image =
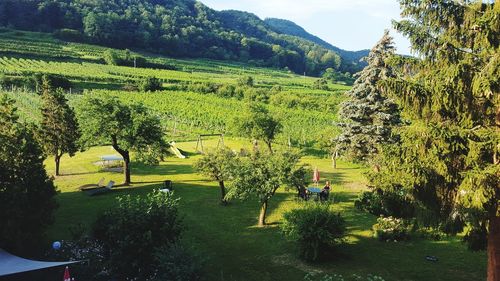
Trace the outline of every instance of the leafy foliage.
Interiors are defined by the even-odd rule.
[[[40,245],[46,229],[53,221],[53,214],[57,206],[55,199],[56,189],[52,181],[47,175],[43,163],[44,159],[42,150],[34,137],[33,130],[18,121],[18,117],[13,101],[2,95],[0,99],[0,153],[0,225],[0,248],[20,254],[33,254],[40,250]]]
[[[147,77],[145,78],[139,82],[138,88],[140,91],[147,92],[156,91],[161,90],[162,86],[160,80],[154,77]]]
[[[226,193],[225,182],[230,180],[233,176],[234,171],[237,167],[239,163],[238,162],[237,156],[230,148],[224,147],[207,153],[200,159],[194,164],[197,170],[212,180],[217,181],[221,190],[221,203],[226,205]]]
[[[292,36],[273,31],[270,26],[253,14],[235,11],[215,11],[196,1],[190,0],[134,0],[130,1],[120,0],[111,3],[105,0],[91,1],[42,0],[24,1],[5,0],[0,3],[0,25],[30,30],[53,32],[60,38],[80,41],[84,40],[119,48],[138,48],[178,57],[198,57],[239,60],[263,66],[286,67],[298,73],[307,73],[317,75],[323,70],[329,67],[337,69],[341,68],[341,58],[335,50],[329,48],[300,37]],[[348,67],[352,62],[342,65],[344,71],[353,71]],[[109,59],[106,54],[105,59],[113,64],[118,61]]]
[[[181,219],[178,213],[178,199],[174,198],[173,193],[165,193],[157,191],[148,194],[145,198],[126,196],[120,197],[116,208],[109,210],[99,217],[93,228],[93,235],[103,244],[106,263],[113,274],[118,278],[123,280],[136,278],[144,280],[155,275],[158,268],[155,253],[166,247],[170,247],[179,241],[182,228]]]
[[[404,77],[388,79],[382,85],[386,92],[399,101],[405,114],[413,120],[412,125],[402,128],[401,147],[388,149],[385,162],[387,172],[376,177],[378,182],[389,186],[400,185],[412,192],[415,201],[427,211],[425,218],[435,218],[443,223],[459,217],[466,221],[469,227],[476,229],[473,234],[485,233],[483,227],[489,222],[490,229],[498,229],[499,176],[498,144],[500,139],[498,112],[500,87],[498,83],[499,65],[499,3],[478,1],[468,2],[445,1],[429,5],[429,1],[400,1],[404,20],[393,23],[397,29],[409,37],[413,48],[422,59],[417,61],[403,60],[397,64]]]
[[[156,281],[170,280],[179,281],[195,281],[204,280],[201,257],[194,255],[181,246],[176,244],[169,247],[162,248],[156,252],[155,256],[156,256],[157,267],[156,272],[154,277],[149,280]]]
[[[123,156],[125,164],[125,184],[130,183],[130,151],[138,152],[138,159],[142,159],[146,162],[158,162],[158,156],[163,155],[167,146],[163,138],[163,130],[157,117],[149,112],[147,108],[140,104],[134,103],[129,105],[121,102],[115,97],[101,95],[89,94],[82,99],[78,106],[78,117],[82,126],[82,141],[85,146],[96,145],[100,145],[111,143],[114,149]]]
[[[373,227],[374,236],[381,241],[402,241],[410,239],[409,228],[408,224],[402,219],[391,217],[379,217],[376,224]]]
[[[325,253],[329,251],[331,247],[342,242],[346,230],[345,221],[340,215],[333,212],[328,204],[320,204],[315,203],[311,204],[305,204],[303,208],[290,211],[284,214],[284,222],[280,227],[287,238],[298,242],[300,250],[300,256],[305,259],[311,261],[315,261],[321,258]]]
[[[281,123],[271,115],[265,107],[251,102],[246,113],[235,118],[234,125],[235,131],[239,133],[239,135],[263,141],[267,146],[271,154],[272,152],[272,144],[277,134],[281,131],[282,127]]]
[[[60,89],[56,90],[53,89],[48,79],[44,77],[42,97],[42,120],[40,126],[40,138],[46,153],[55,157],[56,166],[55,175],[59,176],[59,169],[60,159],[64,153],[68,153],[71,157],[78,151],[78,147],[77,143],[80,137],[80,133],[74,110],[67,104],[67,100],[64,96]]]
[[[261,209],[259,217],[259,226],[266,225],[266,214],[269,201],[275,194],[278,188],[284,185],[295,187],[296,183],[291,181],[298,180],[297,176],[293,177],[291,175],[300,175],[296,171],[305,168],[302,166],[298,166],[299,156],[291,151],[287,151],[270,154],[257,152],[247,158],[243,158],[240,163],[236,168],[231,188],[227,195],[227,199],[235,198],[246,199],[252,196],[257,198],[261,205]]]

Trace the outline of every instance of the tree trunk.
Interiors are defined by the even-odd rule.
[[[259,218],[258,225],[260,227],[262,227],[266,225],[266,216],[268,204],[268,202],[267,200],[263,202],[261,206]]]
[[[61,155],[55,155],[55,175],[58,176],[60,175],[60,163]]]
[[[335,170],[337,167],[337,151],[335,151],[332,155],[332,165]]]
[[[257,153],[259,149],[258,146],[258,142],[255,138],[253,141],[253,149],[254,153]]]
[[[273,155],[272,143],[270,142],[266,142],[266,144],[271,155],[272,153]]]
[[[124,174],[125,180],[123,184],[126,185],[130,185],[131,181],[130,164],[130,155],[128,150],[124,150],[119,147],[118,144],[116,136],[112,136],[112,147],[123,157],[124,161]]]
[[[125,178],[124,185],[130,185],[131,183],[130,163],[130,158],[129,153],[127,150],[126,153],[122,154],[122,155],[124,159],[124,176]]]
[[[488,246],[487,250],[488,254],[488,274],[487,281],[500,281],[500,216],[495,216],[490,219],[489,223],[488,242]]]
[[[223,205],[227,205],[227,200],[225,199],[226,193],[224,182],[225,181],[219,181],[219,185],[221,192],[221,204]]]

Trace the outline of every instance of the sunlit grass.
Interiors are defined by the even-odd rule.
[[[192,166],[199,157],[195,152],[196,141],[176,144],[191,155],[188,159],[169,158],[158,166],[150,167],[134,163],[132,167],[132,186],[120,188],[114,192],[90,198],[76,189],[79,185],[96,183],[101,178],[122,182],[123,174],[103,172],[94,164],[101,155],[115,154],[110,147],[100,147],[78,154],[71,158],[65,156],[61,163],[62,176],[56,178],[56,183],[61,192],[58,196],[60,207],[56,215],[56,221],[48,234],[52,240],[69,238],[69,226],[81,223],[88,227],[98,214],[114,205],[118,196],[123,195],[142,196],[161,185],[162,180],[173,179],[175,194],[181,198],[180,210],[184,217],[185,230],[183,242],[206,258],[206,269],[209,280],[302,280],[306,272],[313,271],[345,274],[377,274],[390,281],[403,280],[485,280],[486,254],[469,252],[458,238],[450,238],[439,242],[416,239],[406,243],[380,242],[372,237],[371,227],[376,220],[374,216],[355,210],[353,203],[358,193],[366,188],[363,176],[364,168],[339,160],[337,169],[332,169],[331,160],[308,156],[302,161],[320,169],[322,184],[326,180],[333,181],[334,210],[341,213],[347,222],[348,228],[346,243],[331,253],[332,259],[327,262],[307,264],[297,259],[295,245],[282,237],[279,228],[283,213],[302,204],[296,199],[296,192],[282,189],[271,199],[268,220],[270,226],[263,228],[256,227],[259,206],[256,199],[244,202],[234,201],[227,207],[219,206],[219,190],[216,183],[208,181],[196,173]],[[225,139],[225,144],[237,151],[242,147],[251,150],[251,143],[245,140]],[[206,148],[217,146],[217,138],[208,138],[204,142]],[[439,262],[433,263],[425,260],[426,254],[439,257]],[[50,173],[54,166],[49,159],[46,167]]]

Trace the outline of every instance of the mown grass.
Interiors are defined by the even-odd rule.
[[[100,155],[114,154],[110,147],[93,148],[72,158],[64,157],[60,168],[64,176],[57,177],[55,181],[61,192],[58,196],[60,207],[56,215],[56,221],[48,233],[52,240],[69,238],[69,226],[81,223],[88,227],[98,214],[116,204],[116,197],[123,195],[142,196],[161,185],[161,181],[168,179],[173,180],[176,195],[181,198],[180,209],[186,226],[183,242],[201,255],[205,260],[207,280],[302,280],[307,272],[335,273],[347,275],[356,274],[377,274],[390,281],[411,280],[485,280],[486,258],[484,253],[470,253],[458,238],[449,238],[442,241],[430,241],[418,239],[403,243],[390,243],[380,242],[373,238],[370,229],[376,218],[355,209],[353,202],[359,192],[365,189],[362,167],[340,161],[336,170],[331,169],[330,160],[309,156],[303,158],[304,162],[320,169],[323,183],[326,178],[333,181],[334,208],[343,215],[349,225],[346,243],[331,253],[331,259],[325,262],[310,264],[300,261],[296,256],[297,250],[295,244],[285,240],[278,229],[283,213],[298,206],[294,191],[280,190],[271,201],[268,219],[270,226],[263,228],[257,228],[258,203],[255,199],[244,202],[234,201],[226,208],[218,204],[219,190],[216,183],[208,181],[196,173],[192,165],[199,157],[194,153],[196,142],[178,143],[181,149],[193,153],[189,159],[170,158],[154,168],[134,163],[132,170],[132,187],[119,187],[115,192],[96,197],[89,197],[77,190],[78,186],[97,182],[101,177],[122,183],[122,174],[101,171],[93,163],[99,160]],[[226,144],[234,149],[251,145],[247,142],[226,138]],[[425,260],[426,255],[436,255],[440,261],[433,263]],[[213,138],[204,142],[206,147],[214,146],[217,140]],[[53,165],[49,158],[46,169],[51,173]]]

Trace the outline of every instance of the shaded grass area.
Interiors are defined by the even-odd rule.
[[[332,180],[334,209],[342,214],[348,224],[348,235],[345,244],[331,251],[328,262],[305,263],[296,258],[297,250],[295,244],[285,240],[278,229],[283,213],[299,206],[295,191],[280,190],[271,201],[268,216],[269,227],[257,228],[258,200],[234,201],[227,207],[219,206],[219,189],[216,183],[208,181],[196,173],[192,165],[200,156],[193,154],[187,159],[169,158],[158,166],[150,167],[134,163],[132,167],[132,187],[120,187],[114,192],[94,197],[89,197],[77,190],[78,186],[98,182],[100,178],[122,182],[122,174],[99,171],[99,167],[92,163],[99,161],[99,156],[113,154],[109,147],[98,147],[72,157],[63,157],[60,168],[64,175],[56,179],[56,183],[62,192],[58,196],[60,207],[56,215],[56,222],[48,233],[52,240],[69,238],[69,226],[77,224],[90,225],[98,214],[116,204],[116,198],[121,195],[142,196],[161,186],[162,181],[168,179],[173,180],[175,193],[180,199],[180,211],[183,215],[186,228],[183,243],[195,250],[206,260],[207,280],[302,280],[307,272],[335,273],[347,275],[356,274],[377,274],[390,281],[403,280],[485,280],[486,258],[484,253],[470,253],[458,238],[450,238],[443,241],[429,241],[417,239],[404,243],[380,242],[372,238],[371,227],[376,220],[374,216],[356,210],[353,203],[359,192],[365,189],[362,167],[339,161],[337,170],[332,170],[330,160],[308,156],[303,158],[304,162],[321,170],[321,182]],[[243,146],[250,148],[250,143],[229,139],[225,143],[236,150]],[[197,142],[177,143],[179,148],[192,153]],[[436,255],[440,261],[433,263],[425,260],[426,255]],[[216,144],[216,139],[206,141],[207,148]],[[53,164],[48,160],[47,169],[52,172]]]

